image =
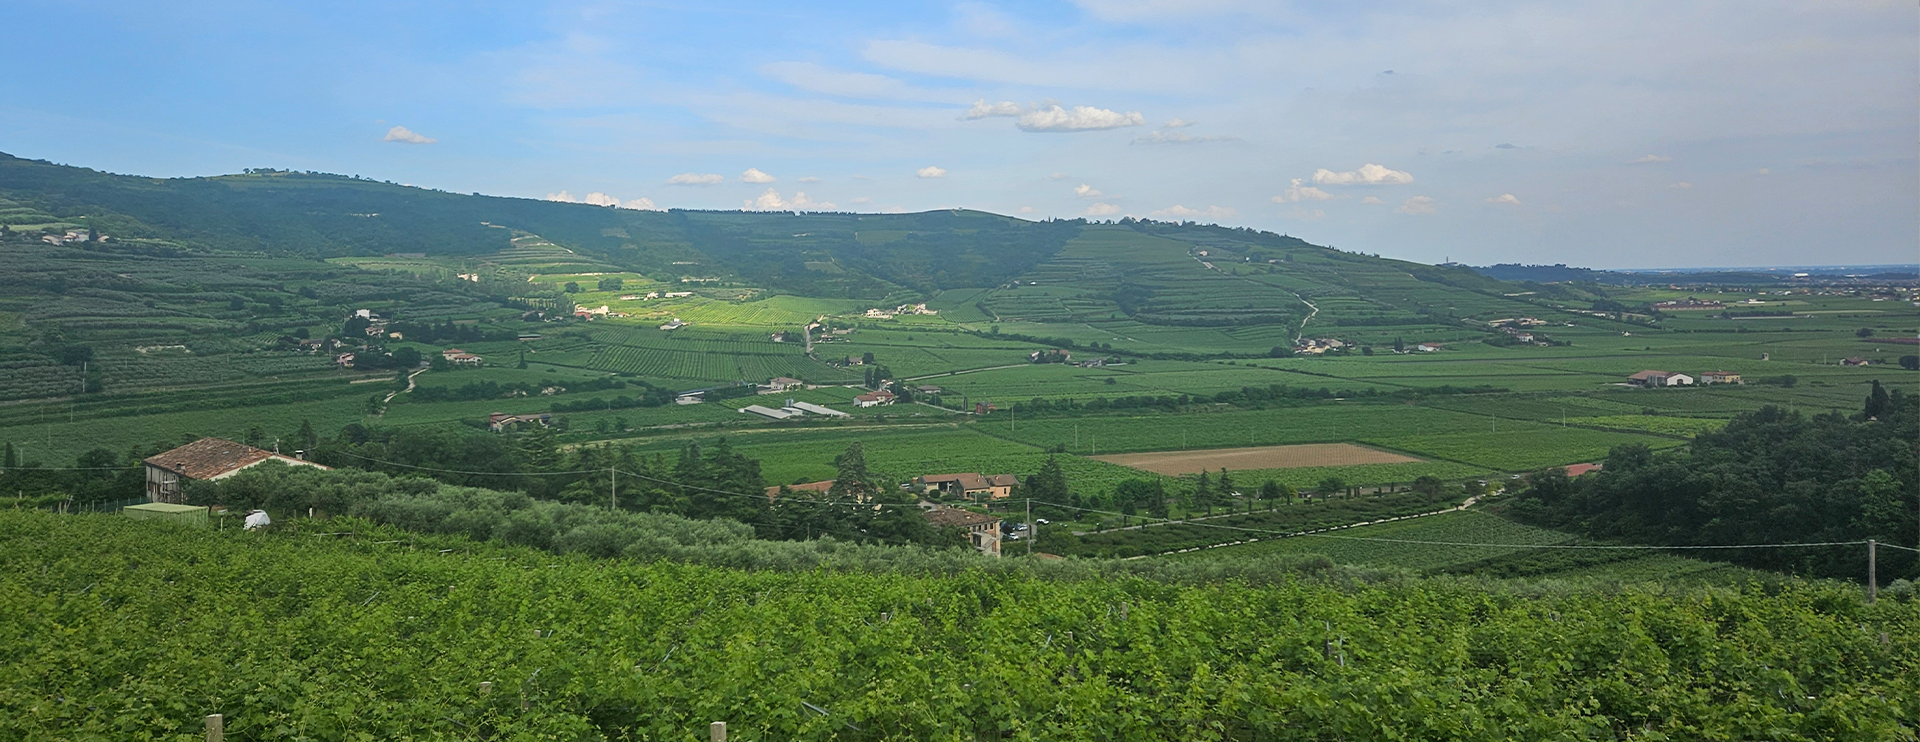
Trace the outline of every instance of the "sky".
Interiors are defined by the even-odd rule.
[[[0,63],[0,152],[114,172],[159,176],[213,175],[260,167],[333,172],[459,192],[583,201],[627,208],[909,211],[962,207],[1032,218],[1157,218],[1256,227],[1351,251],[1422,261],[1564,263],[1603,268],[1909,263],[1920,259],[1920,10],[1913,2],[1622,0],[1600,3],[1480,1],[1293,3],[1280,0],[1088,0],[1010,3],[472,2],[118,2],[9,0],[0,14],[8,33]]]

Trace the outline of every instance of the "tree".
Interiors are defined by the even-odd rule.
[[[303,418],[299,428],[292,436],[293,443],[301,450],[311,452],[317,447],[319,441],[318,436],[308,419]]]
[[[572,294],[576,294],[581,292],[581,286],[576,282],[570,281],[565,283],[563,289],[565,293]]]
[[[1286,488],[1275,480],[1269,478],[1261,486],[1259,493],[1259,498],[1266,502],[1268,509],[1272,509],[1277,502],[1284,498],[1290,500],[1292,496],[1290,488]]]
[[[1071,495],[1067,478],[1056,456],[1050,454],[1036,473],[1026,478],[1025,484],[1026,494],[1028,498],[1037,502],[1057,506],[1065,506],[1070,504]]]
[[[1912,371],[1920,370],[1920,355],[1905,355],[1898,358],[1898,363],[1904,369]]]
[[[1323,498],[1331,497],[1346,490],[1347,484],[1343,479],[1337,476],[1330,476],[1321,480],[1316,486],[1316,493]]]
[[[1401,353],[1405,351],[1404,343],[1402,338],[1396,337],[1393,343],[1393,348],[1396,353]]]
[[[831,498],[864,502],[871,498],[880,488],[868,467],[864,455],[864,448],[861,442],[855,441],[833,460],[838,475],[828,493]]]
[[[1871,382],[1871,388],[1864,407],[1863,416],[1868,419],[1876,419],[1884,416],[1892,411],[1893,406],[1886,390],[1877,379]]]
[[[409,346],[404,346],[392,352],[393,361],[397,368],[408,369],[417,367],[422,359],[421,353],[416,348]]]
[[[607,278],[598,280],[597,286],[600,291],[618,291],[622,289],[624,284],[624,280],[620,278]]]
[[[367,336],[365,332],[372,322],[367,318],[356,314],[347,318],[342,327],[341,336],[350,339],[363,339]]]
[[[1436,499],[1442,494],[1444,483],[1437,477],[1430,475],[1422,475],[1413,482],[1411,488],[1413,492],[1423,495],[1431,499]]]
[[[865,352],[862,356],[862,363],[865,365],[871,366],[875,364],[875,355],[871,352]]]
[[[303,340],[310,339],[311,335],[310,329],[306,327],[299,327],[301,328],[296,328],[292,334],[295,337]]]
[[[1875,332],[1872,328],[1867,327],[1863,327],[1856,331],[1856,337],[1863,338],[1870,338],[1874,336]]]
[[[264,444],[265,435],[264,431],[258,424],[249,426],[244,435],[244,442],[248,445],[258,448]]]
[[[10,470],[19,466],[17,450],[11,442],[4,443],[4,449],[0,451],[0,471]]]

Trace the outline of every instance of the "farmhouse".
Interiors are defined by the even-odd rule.
[[[1699,311],[1721,309],[1725,308],[1721,301],[1699,300],[1689,297],[1684,300],[1658,302],[1652,305],[1654,309],[1664,311]]]
[[[1012,488],[1017,482],[1015,475],[1007,474],[984,476],[977,473],[957,473],[953,474],[924,475],[912,481],[926,494],[938,493],[950,497],[963,497],[970,500],[989,499],[1003,499],[1010,497]]]
[[[144,459],[147,496],[150,502],[183,504],[182,480],[219,480],[266,461],[275,460],[288,464],[326,469],[331,467],[222,439],[208,437]]]
[[[825,480],[816,482],[788,485],[783,485],[792,493],[804,492],[811,492],[823,494],[827,493],[837,480]],[[776,500],[783,486],[771,486],[765,488],[765,494],[769,501]]]
[[[936,506],[922,514],[936,528],[955,528],[965,533],[971,545],[984,554],[997,557],[1001,555],[1001,519],[990,515],[942,506]]]
[[[804,387],[805,383],[801,380],[787,377],[776,377],[771,379],[763,388],[769,392],[781,392]]]
[[[482,364],[482,357],[469,353],[457,348],[450,348],[442,351],[442,357],[448,362],[457,365],[466,365],[477,366]]]
[[[1644,370],[1628,377],[1628,383],[1638,386],[1649,388],[1668,386],[1668,378],[1673,375],[1668,372],[1659,370]]]
[[[1740,374],[1724,371],[1711,371],[1700,374],[1700,383],[1705,384],[1727,383],[1736,384],[1743,384],[1743,380]]]
[[[892,405],[896,396],[890,392],[883,390],[856,396],[854,401],[857,407],[866,408],[883,405]]]
[[[1572,478],[1577,477],[1592,472],[1602,470],[1603,464],[1585,463],[1566,466],[1565,471],[1567,477]]]
[[[1665,385],[1670,387],[1685,386],[1690,386],[1694,384],[1694,378],[1682,373],[1672,373],[1666,378]]]
[[[663,331],[671,331],[686,326],[686,323],[677,318],[674,318],[666,323],[659,326],[659,329]]]
[[[1872,362],[1870,359],[1862,357],[1849,357],[1841,360],[1840,365],[1845,366],[1852,366],[1856,367],[1863,366],[1869,366]]]
[[[334,362],[343,368],[352,368],[354,365],[355,353],[342,353],[335,357]]]
[[[1443,346],[1431,343],[1421,343],[1415,346],[1415,350],[1419,352],[1437,352],[1443,350]]]

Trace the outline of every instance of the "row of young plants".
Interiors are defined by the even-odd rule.
[[[1769,590],[1601,591],[1452,579],[1345,582],[1284,576],[1257,583],[1187,584],[1120,576],[1064,580],[1007,568],[920,576],[895,572],[740,570],[657,561],[607,560],[469,543],[469,549],[336,523],[347,535],[209,531],[103,516],[1,512],[0,737],[142,740],[197,738],[204,714],[224,713],[230,739],[689,739],[718,719],[739,739],[1303,740],[1312,739],[1910,739],[1920,712],[1920,603],[1859,601],[1857,592],[1819,583],[1784,583]]]

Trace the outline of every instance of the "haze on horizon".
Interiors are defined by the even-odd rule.
[[[677,7],[607,1],[533,4],[208,2],[187,5],[26,1],[9,5],[9,25],[42,31],[12,36],[1,52],[0,152],[115,172],[161,176],[213,175],[257,167],[334,172],[444,189],[644,208],[903,211],[966,207],[1031,218],[1135,216],[1259,227],[1346,249],[1425,261],[1563,263],[1600,268],[1912,263],[1916,253],[1920,125],[1920,10],[1905,2],[1376,3],[1366,5],[1185,0],[1080,0],[1068,3],[819,4],[709,3]]]

